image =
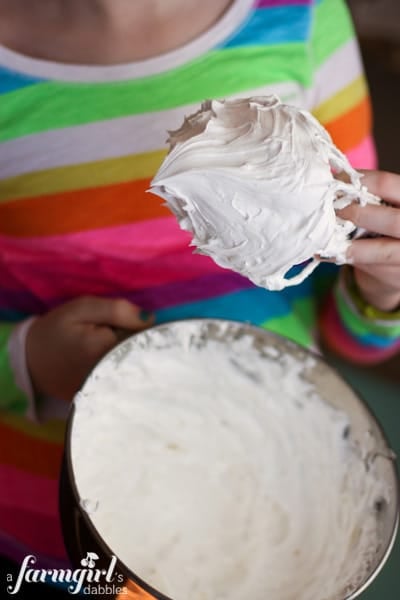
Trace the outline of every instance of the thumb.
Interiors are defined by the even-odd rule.
[[[113,299],[93,297],[79,299],[79,306],[75,313],[75,320],[79,320],[83,322],[106,326],[117,329],[138,330],[146,328],[153,324],[154,320],[154,316],[150,313],[145,312],[141,308],[125,299]]]

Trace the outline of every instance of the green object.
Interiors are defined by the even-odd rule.
[[[141,321],[146,321],[150,318],[151,314],[150,312],[145,310],[141,310],[139,316]]]
[[[10,362],[8,347],[8,340],[15,325],[14,323],[1,322],[0,325],[0,410],[7,410],[15,414],[21,415],[25,413],[28,407],[28,399],[22,391],[17,386],[14,380],[14,374]]]

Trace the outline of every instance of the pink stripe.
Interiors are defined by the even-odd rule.
[[[169,251],[189,245],[192,235],[181,230],[175,218],[171,216],[154,219],[123,225],[61,235],[16,238],[12,236],[0,235],[0,248],[2,255],[6,255],[8,260],[17,260],[21,257],[29,258],[32,252],[52,253],[57,252],[94,253],[99,256],[103,255],[126,258],[127,252],[134,252],[136,256],[145,259],[158,255],[161,251],[167,249]]]
[[[45,553],[40,554],[34,551],[35,549],[23,543],[0,530],[0,557],[2,556],[6,557],[10,560],[20,564],[27,555],[31,554],[35,554],[37,561],[37,568],[55,568],[60,569],[65,568],[71,568],[71,564],[64,551],[62,557],[49,556]]]
[[[0,530],[4,531],[9,537],[14,537],[23,544],[30,547],[37,552],[64,558],[65,552],[59,520],[58,497],[58,481],[36,476],[29,473],[15,468],[1,465],[0,470],[0,489],[7,492],[0,495]]]
[[[377,166],[377,157],[375,145],[372,136],[368,136],[356,147],[346,152],[347,157],[354,168],[367,169],[375,169]]]
[[[67,558],[62,536],[61,527],[58,518],[52,516],[48,516],[35,512],[9,507],[1,507],[0,514],[0,530],[6,533],[8,537],[15,538],[19,542],[31,548],[33,554],[42,554],[52,556],[63,559]]]
[[[124,291],[131,291],[195,279],[204,276],[223,272],[210,258],[193,253],[193,248],[189,246],[190,235],[180,230],[174,217],[168,217],[129,225],[67,235],[30,238],[14,238],[7,236],[0,236],[0,280],[7,296],[24,295],[27,301],[25,306],[9,306],[18,310],[39,312],[47,308],[54,300],[65,299],[84,294],[111,295]]]
[[[209,257],[193,254],[193,249],[188,247],[179,251],[156,257],[152,260],[144,261],[128,255],[125,260],[102,256],[75,256],[60,254],[53,254],[46,257],[33,253],[30,261],[0,264],[0,280],[5,289],[28,292],[33,300],[44,306],[54,299],[75,297],[83,294],[112,295],[122,290],[136,290],[190,279],[222,272],[220,268]],[[21,307],[13,307],[17,310],[25,310]]]
[[[21,510],[19,509],[35,512],[55,518],[58,514],[58,482],[53,480],[29,473],[10,466],[0,465],[0,490],[7,490],[7,493],[0,496],[0,501],[1,511],[6,506]]]

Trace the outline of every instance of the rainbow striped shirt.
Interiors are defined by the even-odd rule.
[[[113,297],[125,297],[156,314],[158,322],[189,317],[216,317],[247,321],[287,336],[304,345],[313,346],[317,320],[317,302],[331,286],[337,269],[324,267],[298,287],[276,292],[259,289],[241,276],[218,267],[210,258],[193,253],[186,233],[180,230],[174,218],[156,196],[146,193],[150,181],[165,157],[167,129],[173,129],[205,99],[277,93],[283,101],[310,109],[357,168],[374,166],[374,150],[370,135],[370,102],[350,18],[342,0],[236,0],[211,30],[179,49],[146,61],[106,67],[63,65],[27,57],[0,46],[0,377],[2,411],[0,418],[0,552],[18,559],[33,551],[52,567],[66,559],[58,519],[57,488],[65,421],[56,415],[39,424],[26,420],[27,398],[14,380],[7,345],[15,323],[80,295],[92,294]],[[362,356],[366,346],[373,359],[395,346],[393,328],[374,330],[374,323],[361,322],[342,297],[331,305],[322,327],[338,347],[349,338],[352,356]]]

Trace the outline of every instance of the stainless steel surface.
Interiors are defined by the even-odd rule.
[[[379,528],[379,547],[368,575],[358,588],[342,600],[352,600],[366,589],[382,568],[391,551],[397,531],[399,516],[399,483],[393,454],[380,425],[365,403],[333,368],[328,365],[321,357],[310,352],[284,338],[260,328],[237,322],[207,319],[198,319],[188,321],[177,321],[157,326],[128,338],[103,358],[94,370],[94,374],[100,370],[105,363],[122,361],[128,354],[131,358],[133,353],[151,352],[155,348],[167,351],[173,347],[179,347],[186,352],[191,345],[203,346],[211,339],[227,344],[243,336],[251,336],[254,347],[258,349],[261,355],[266,355],[271,359],[271,348],[275,355],[274,359],[278,361],[284,356],[289,354],[297,358],[304,364],[303,377],[312,383],[323,400],[348,414],[351,422],[349,434],[352,442],[363,449],[368,438],[368,448],[365,454],[365,462],[374,462],[390,491],[390,503],[383,502],[379,509],[377,520]],[[87,514],[79,508],[79,496],[74,479],[70,451],[71,433],[73,429],[74,410],[72,410],[68,427],[64,474],[71,489],[74,508],[83,524],[106,554],[112,554],[105,541],[100,539]],[[152,597],[167,600],[167,598],[144,583],[124,565],[119,562],[119,568],[132,583],[133,587],[145,590]],[[185,339],[185,346],[182,345],[182,336],[178,334],[182,327],[186,327],[191,322],[191,335]],[[68,507],[64,507],[63,515],[68,521]],[[64,525],[64,530],[72,525],[70,520],[68,525]],[[65,534],[71,538],[71,530]],[[71,548],[71,539],[67,545]]]

